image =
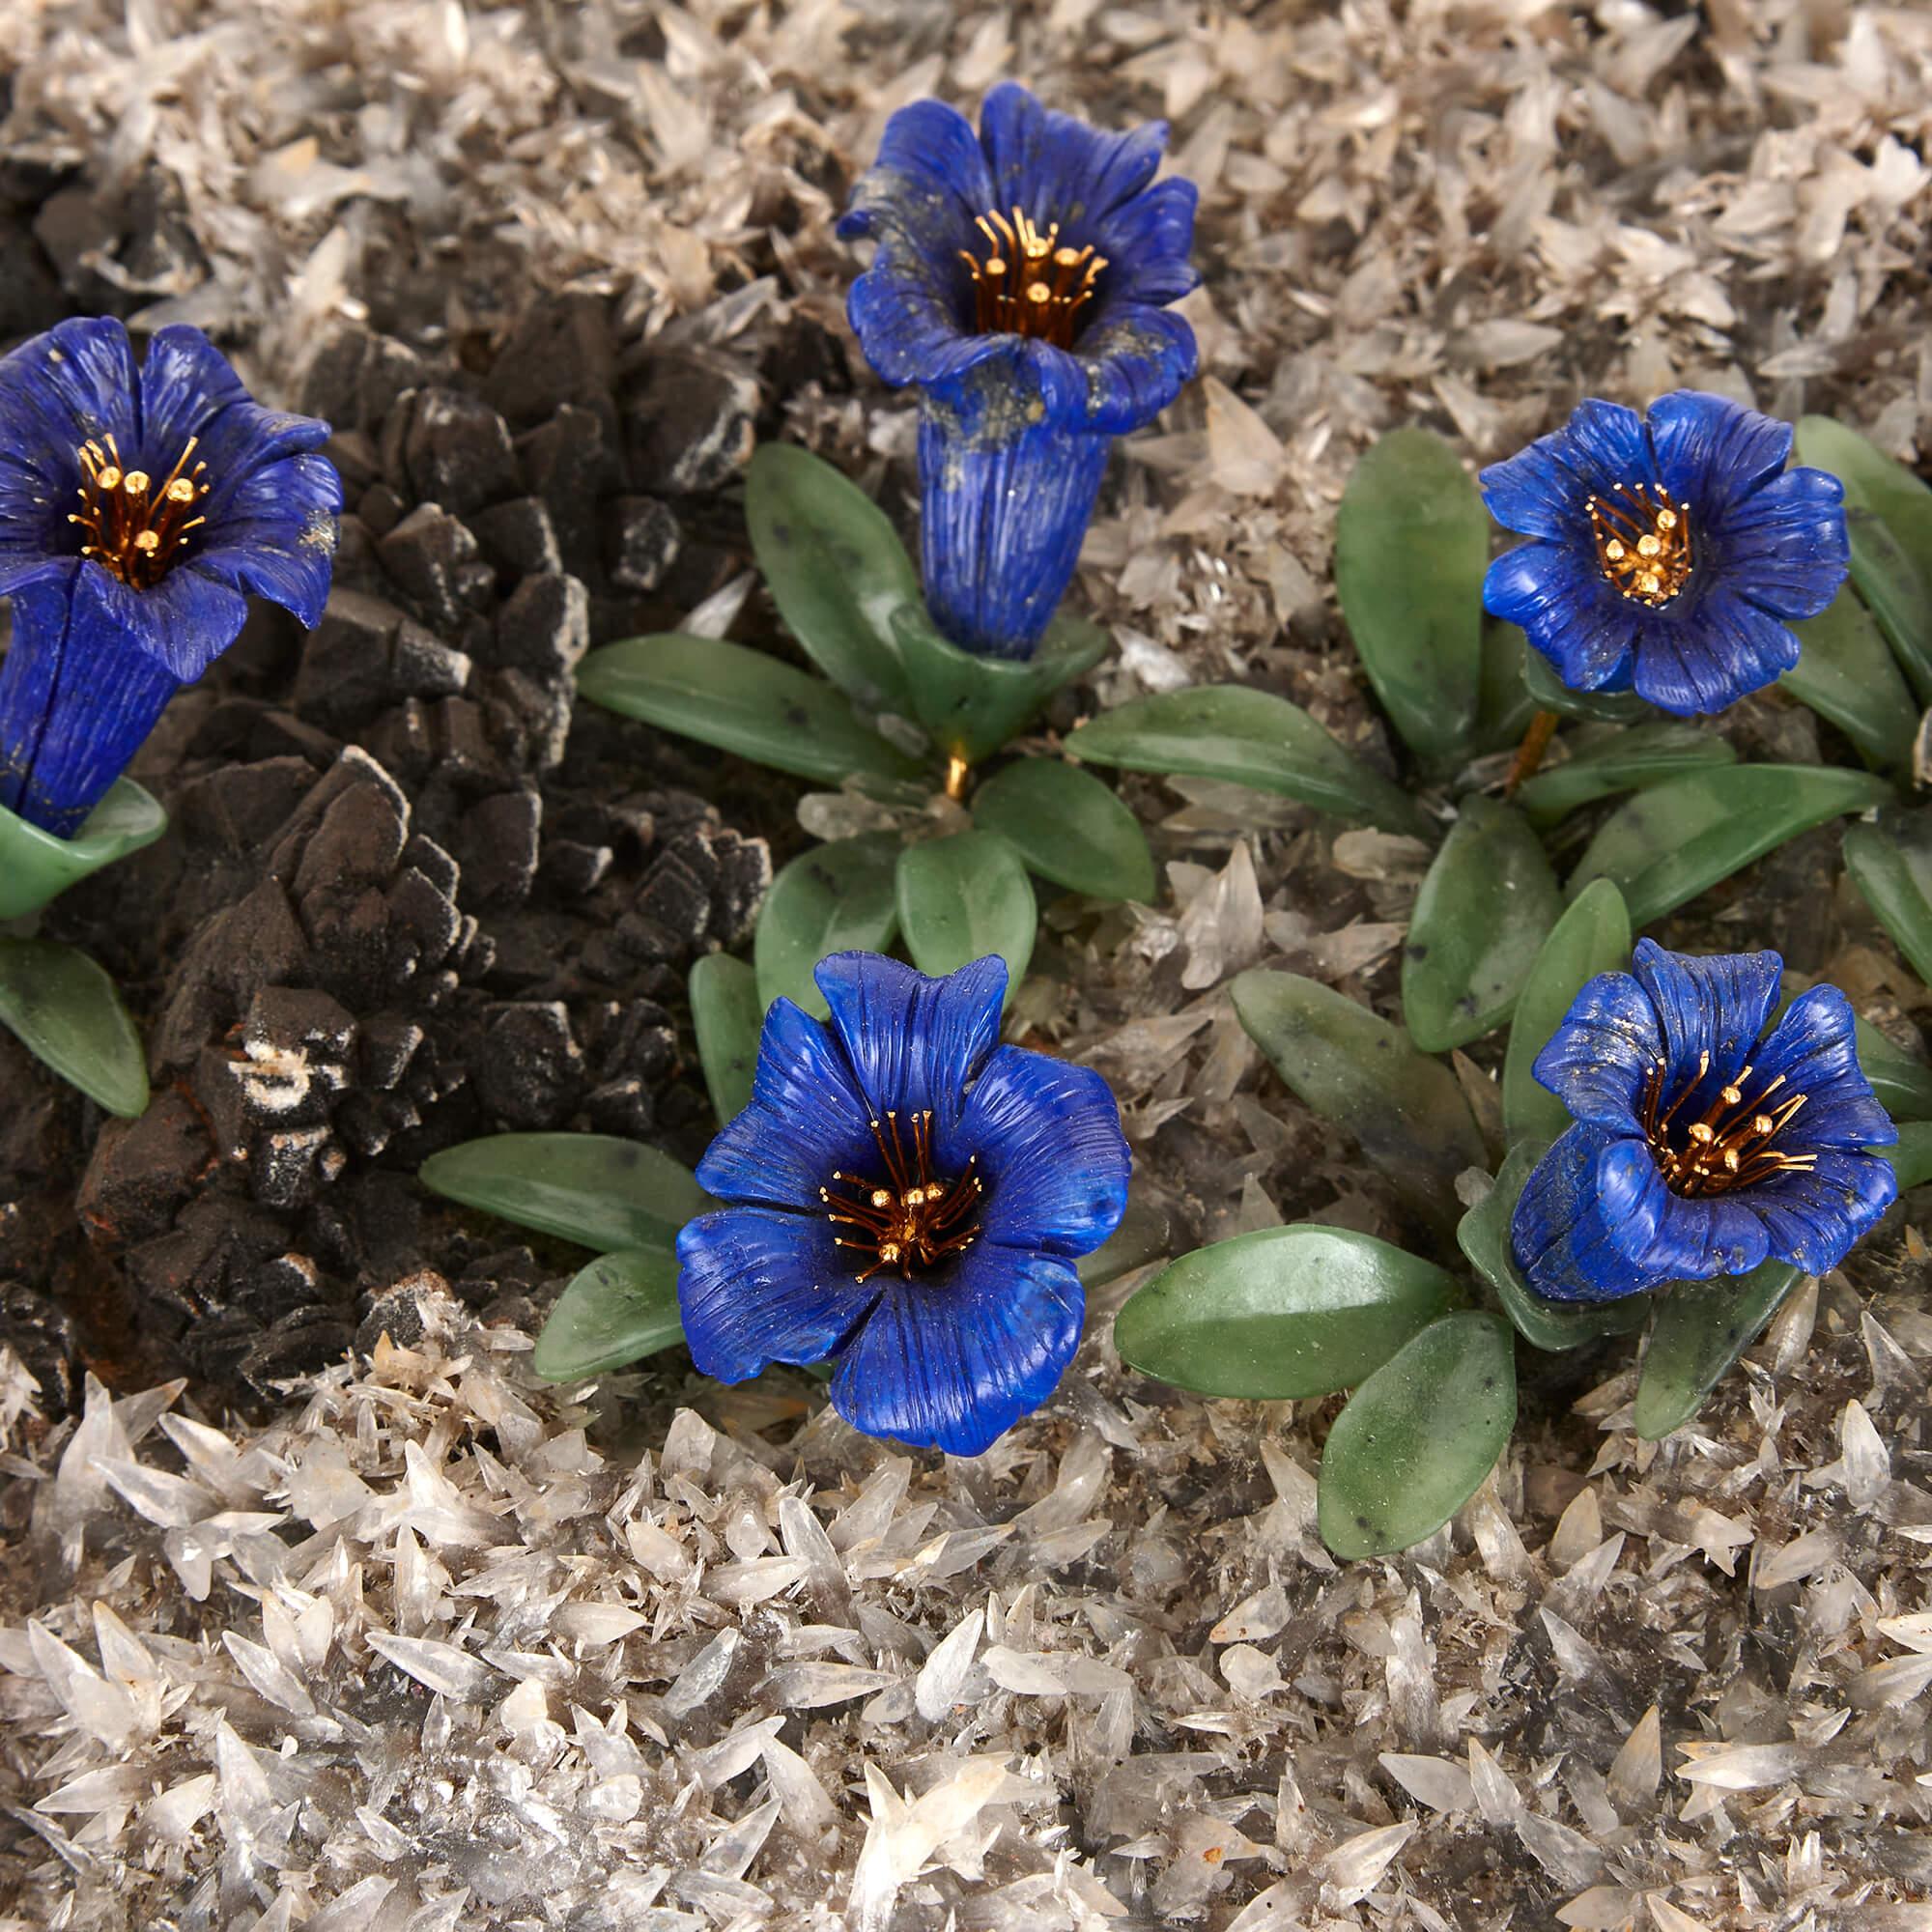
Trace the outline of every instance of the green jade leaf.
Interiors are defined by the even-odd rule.
[[[683,1341],[677,1295],[678,1264],[674,1257],[655,1248],[604,1254],[578,1273],[561,1293],[539,1337],[532,1363],[538,1375],[552,1381],[575,1381],[614,1370]]]
[[[1153,902],[1157,888],[1153,858],[1139,820],[1106,784],[1085,770],[1053,758],[1020,758],[983,781],[970,801],[975,824],[1007,839],[1034,873],[1056,884],[1099,899]]]
[[[1015,850],[994,833],[974,831],[908,846],[899,858],[896,878],[897,916],[909,953],[920,971],[933,977],[947,975],[975,960],[996,953],[1005,959],[1009,968],[1008,1000],[1016,992],[1032,954],[1037,924],[1037,909],[1025,867]]]
[[[1842,849],[1847,871],[1866,900],[1872,912],[1922,982],[1932,986],[1932,807],[1883,811],[1876,822],[1848,826]]]
[[[112,979],[88,954],[70,945],[41,938],[0,937],[0,1021],[45,1065],[108,1112],[127,1119],[138,1118],[148,1106],[150,1091],[142,1043]]]
[[[895,868],[899,849],[896,839],[889,834],[870,834],[809,849],[782,868],[774,881],[754,930],[753,954],[760,1014],[776,998],[786,997],[822,1021],[830,1009],[812,978],[813,969],[828,954],[850,950],[885,952],[898,927],[895,899]]]
[[[1789,623],[1801,642],[1800,663],[1778,679],[1782,689],[1843,732],[1872,767],[1884,770],[1899,770],[1910,764],[1918,709],[1884,636],[1866,606],[1849,582],[1821,615]]]
[[[1620,728],[1604,728],[1578,733],[1577,747],[1568,760],[1542,771],[1521,785],[1515,801],[1539,825],[1549,825],[1582,806],[1622,791],[1642,789],[1699,768],[1735,763],[1736,749],[1715,731],[1676,722],[1660,722]]]
[[[689,976],[689,994],[697,1049],[716,1121],[723,1127],[750,1103],[764,1009],[753,966],[721,952],[696,960]]]
[[[1804,1276],[1789,1264],[1770,1260],[1748,1274],[1704,1282],[1681,1282],[1651,1292],[1658,1315],[1640,1368],[1634,1413],[1635,1432],[1646,1440],[1660,1439],[1692,1418],[1711,1390],[1756,1337],[1790,1292]]]
[[[167,827],[167,815],[159,804],[142,787],[125,777],[116,780],[72,838],[59,838],[0,806],[0,922],[30,916],[79,880],[157,839]]]

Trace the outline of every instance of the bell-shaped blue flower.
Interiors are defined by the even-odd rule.
[[[1634,692],[1661,709],[1680,715],[1715,713],[1793,668],[1801,648],[1788,621],[1816,615],[1832,602],[1848,571],[1849,554],[1840,481],[1816,468],[1787,469],[1792,428],[1717,395],[1678,390],[1653,403],[1647,416],[1600,399],[1580,403],[1565,427],[1480,474],[1489,508],[1499,524],[1533,540],[1499,556],[1489,569],[1483,598],[1489,611],[1520,626],[1573,691]]]
[[[978,135],[960,113],[933,99],[919,100],[890,118],[875,165],[859,181],[838,233],[877,241],[875,260],[851,290],[848,315],[869,363],[889,384],[921,386],[922,558],[927,606],[940,630],[964,649],[991,657],[1029,658],[1050,621],[1075,567],[1113,438],[1141,426],[1170,403],[1198,366],[1193,331],[1167,308],[1199,281],[1189,262],[1197,190],[1183,179],[1153,183],[1167,138],[1164,123],[1112,135],[1045,108],[1022,87],[1008,81],[985,98]]]
[[[1842,991],[1825,984],[1801,995],[1767,1032],[1778,997],[1782,962],[1776,952],[1692,957],[1670,953],[1647,939],[1636,945],[1633,974],[1605,973],[1587,983],[1533,1066],[1537,1080],[1563,1100],[1576,1121],[1532,1172],[1513,1216],[1512,1248],[1520,1271],[1541,1294],[1562,1301],[1606,1301],[1674,1281],[1746,1273],[1770,1259],[1817,1274],[1836,1266],[1897,1197],[1891,1162],[1868,1150],[1895,1144],[1898,1134],[1858,1064],[1852,1009]]]
[[[696,1172],[706,1189],[728,1206],[691,1220],[678,1236],[682,1324],[697,1368],[728,1383],[754,1376],[770,1363],[836,1362],[831,1401],[855,1429],[974,1456],[1049,1395],[1076,1350],[1085,1307],[1074,1261],[1112,1234],[1124,1210],[1130,1160],[1113,1095],[1097,1073],[997,1041],[1008,970],[995,956],[935,980],[875,953],[846,952],[825,959],[814,975],[832,1011],[829,1029],[781,998],[765,1018],[751,1104],[720,1133]]]
[[[334,466],[316,452],[330,433],[327,423],[256,406],[228,363],[198,329],[177,325],[156,332],[138,370],[123,324],[104,319],[65,321],[0,358],[0,594],[12,599],[12,641],[0,672],[0,806],[53,834],[71,836],[134,754],[175,689],[197,678],[242,629],[249,591],[278,602],[312,628],[327,600],[342,494]]]

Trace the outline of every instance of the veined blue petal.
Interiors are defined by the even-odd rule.
[[[1601,1302],[1646,1291],[1665,1278],[1633,1261],[1618,1244],[1604,1210],[1599,1176],[1603,1155],[1613,1145],[1630,1145],[1642,1151],[1642,1143],[1623,1142],[1601,1126],[1579,1123],[1566,1131],[1536,1165],[1524,1186],[1512,1218],[1512,1257],[1527,1284],[1546,1298],[1566,1302]]]
[[[1101,281],[1101,307],[1122,300],[1147,306],[1161,306],[1182,298],[1201,282],[1190,259],[1199,190],[1191,181],[1176,177],[1160,182],[1112,211],[1094,225],[1092,241],[1110,265]]]
[[[1722,710],[1739,697],[1770,684],[1799,661],[1800,640],[1785,625],[1731,587],[1731,578],[1707,584],[1682,617],[1671,611],[1639,611],[1634,657],[1634,688],[1645,700],[1676,715],[1709,715]]]
[[[828,956],[813,975],[831,1009],[833,1025],[852,1067],[860,1094],[875,1119],[895,1111],[904,1120],[928,1109],[935,1115],[935,1132],[944,1140],[957,1121],[966,1086],[996,1043],[1008,975],[1003,958],[986,956],[942,979],[930,979],[898,962],[873,953],[851,952]]]
[[[1485,578],[1484,605],[1491,613],[1521,626],[1533,646],[1550,661],[1566,687],[1581,691],[1628,689],[1634,668],[1633,647],[1639,629],[1631,605],[1605,582],[1591,557],[1559,544],[1538,541],[1514,548],[1492,561]]]
[[[1478,476],[1491,516],[1505,529],[1556,543],[1588,538],[1589,526],[1584,504],[1592,490],[1566,459],[1574,449],[1566,432],[1556,432],[1537,440],[1514,457],[1482,469]]]
[[[853,1171],[874,1155],[868,1106],[857,1091],[848,1060],[826,1029],[788,999],[780,998],[766,1013],[754,1073],[753,1102],[721,1131],[696,1168],[697,1181],[716,1198],[820,1213],[821,1192],[838,1171]]]
[[[137,385],[131,350],[124,325],[113,319],[70,319],[24,342],[0,360],[0,416],[4,416],[7,447],[51,475],[77,473],[76,451],[90,440],[103,443],[112,436],[125,458],[139,448],[140,425]]]
[[[1165,123],[1151,123],[1119,134],[1105,133],[1070,116],[1046,110],[1024,87],[1009,80],[992,89],[981,105],[981,137],[1000,208],[1019,207],[1042,226],[1059,220],[1071,245],[1086,245],[1102,218],[1149,186],[1157,171],[1168,134]]]
[[[1882,1156],[1826,1149],[1818,1153],[1812,1170],[1787,1172],[1748,1191],[1747,1199],[1765,1226],[1771,1253],[1815,1275],[1840,1265],[1852,1247],[1878,1223],[1897,1196],[1897,1175],[1890,1162]]]
[[[1084,427],[1093,435],[1124,435],[1146,424],[1170,404],[1198,370],[1198,347],[1191,327],[1182,318],[1162,309],[1109,298],[1076,346],[1075,358],[1083,367],[1087,382]]]
[[[1803,468],[1787,470],[1731,506],[1721,528],[1715,533],[1715,568],[1737,594],[1779,618],[1802,618],[1817,614],[1832,603],[1849,571],[1849,544],[1840,479],[1821,469]]]
[[[1575,471],[1586,494],[1607,492],[1619,485],[1653,484],[1660,479],[1641,415],[1627,407],[1589,397],[1576,407],[1562,435],[1568,440],[1561,451],[1564,462]]]
[[[1534,1078],[1562,1100],[1577,1120],[1628,1135],[1643,1132],[1638,1111],[1657,1065],[1664,1056],[1663,1038],[1651,999],[1633,976],[1621,972],[1600,975],[1584,985],[1557,1030],[1534,1062]]]
[[[698,1371],[727,1383],[745,1380],[773,1362],[812,1363],[831,1356],[878,1300],[877,1285],[857,1286],[834,1243],[831,1227],[823,1219],[753,1208],[732,1208],[693,1218],[680,1232],[678,1298],[686,1339]]]
[[[284,607],[310,630],[320,621],[330,584],[342,492],[335,466],[320,455],[298,454],[250,470],[225,490],[211,493],[209,520],[200,544],[185,554],[188,566],[240,591],[252,591]]]
[[[190,438],[205,440],[212,421],[232,405],[250,405],[246,390],[228,360],[199,328],[178,325],[162,328],[150,341],[140,374],[141,435],[140,453],[150,468],[158,461],[164,476]],[[315,425],[323,433],[317,440],[327,440],[327,425]],[[210,453],[205,447],[197,454],[206,459]]]
[[[1606,1148],[1598,1160],[1599,1207],[1613,1243],[1634,1266],[1664,1280],[1700,1280],[1750,1271],[1767,1258],[1770,1243],[1764,1222],[1748,1204],[1746,1191],[1687,1199],[1666,1187],[1650,1148],[1641,1141],[1620,1140]]]
[[[1084,1309],[1084,1293],[1072,1266],[1062,1258],[981,1243],[970,1249],[945,1280],[888,1280],[876,1305],[840,1357],[831,1389],[833,1404],[851,1425],[870,1434],[965,1456],[980,1455],[1011,1424],[1049,1396],[1077,1349]]]
[[[98,611],[101,636],[110,630],[164,665],[177,683],[192,683],[238,636],[246,616],[246,601],[240,591],[202,573],[191,564],[177,566],[150,589],[136,590],[90,559],[80,568],[75,612]]]
[[[1694,514],[1718,528],[1727,522],[1734,506],[1783,469],[1794,439],[1791,425],[1765,416],[1723,396],[1681,389],[1656,400],[1648,411],[1648,425],[1659,476],[1679,501],[1691,503]]]
[[[1634,947],[1634,973],[1655,1007],[1662,1029],[1668,1065],[1662,1090],[1672,1099],[1690,1082],[1697,1082],[1679,1111],[1682,1118],[1692,1121],[1749,1058],[1776,1002],[1782,972],[1781,957],[1774,952],[1696,957],[1673,953],[1645,937]],[[1707,1055],[1710,1062],[1700,1077],[1700,1057]]]
[[[1833,986],[1821,984],[1794,1000],[1774,1032],[1752,1055],[1752,1093],[1780,1078],[1779,1098],[1804,1094],[1806,1101],[1786,1131],[1794,1143],[1811,1149],[1857,1150],[1896,1144],[1896,1125],[1876,1097],[1857,1057],[1854,1011],[1842,991]]]
[[[949,197],[958,212],[957,246],[968,246],[975,218],[1001,205],[980,140],[968,121],[949,104],[925,98],[897,110],[888,120],[874,166],[897,175],[922,191]]]
[[[1001,1045],[986,1063],[954,1133],[944,1144],[946,1171],[956,1175],[967,1152],[977,1154],[987,1190],[980,1223],[986,1241],[1076,1257],[1094,1250],[1113,1233],[1124,1212],[1131,1160],[1113,1093],[1097,1073],[1044,1055]]]

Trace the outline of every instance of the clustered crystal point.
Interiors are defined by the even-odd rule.
[[[1558,1301],[1607,1301],[1675,1281],[1746,1273],[1771,1259],[1818,1274],[1837,1265],[1897,1196],[1895,1169],[1876,1150],[1899,1138],[1857,1061],[1854,1014],[1842,991],[1823,984],[1798,997],[1773,1028],[1783,964],[1775,952],[1705,957],[1679,956],[1645,939],[1636,945],[1633,974],[1609,973],[1590,980],[1535,1064],[1536,1078],[1566,1104],[1576,1121],[1532,1172],[1513,1216],[1512,1243],[1515,1262],[1534,1290]]]
[[[157,331],[138,370],[126,329],[118,320],[65,321],[0,358],[0,594],[12,599],[13,639],[0,673],[0,806],[60,837],[73,834],[134,753],[176,689],[198,678],[242,630],[250,591],[272,600],[313,628],[327,597],[342,493],[334,466],[317,452],[330,433],[327,423],[260,408],[205,334],[182,325]]]
[[[877,242],[876,257],[852,289],[848,314],[867,360],[888,384],[919,385],[923,565],[927,610],[945,636],[975,654],[1022,660],[1033,655],[1071,578],[1113,439],[1150,421],[1196,372],[1197,349],[1190,327],[1168,308],[1199,281],[1189,260],[1197,190],[1179,178],[1154,183],[1167,136],[1164,123],[1112,135],[1044,107],[1025,89],[1009,81],[986,96],[978,134],[954,108],[925,99],[891,117],[874,166],[859,181],[839,234]]]
[[[1085,1296],[1072,1262],[1108,1238],[1124,1211],[1130,1160],[1113,1095],[1097,1073],[997,1041],[1008,970],[995,956],[935,980],[875,953],[846,952],[823,960],[814,976],[831,1010],[829,1029],[781,998],[766,1016],[751,1104],[720,1133],[696,1172],[703,1186],[727,1206],[688,1222],[678,1237],[680,1311],[697,1369],[731,1383],[777,1363],[836,1362],[830,1398],[850,1424],[873,1435],[974,1456],[1049,1395],[1078,1347]]]
[[[1483,598],[1490,612],[1519,625],[1573,691],[1628,691],[1679,716],[1718,712],[1794,667],[1801,647],[1789,621],[1813,616],[1831,605],[1848,571],[1849,550],[1839,479],[1815,468],[1786,468],[1793,429],[1719,396],[1680,390],[1654,402],[1647,416],[1603,400],[1583,401],[1565,426],[1480,475],[1491,512],[1505,527],[1533,539],[1498,556],[1488,572]]]

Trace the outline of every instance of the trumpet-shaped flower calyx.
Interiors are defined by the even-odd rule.
[[[1794,667],[1801,648],[1789,621],[1818,614],[1832,602],[1848,571],[1849,550],[1839,479],[1814,468],[1786,469],[1793,429],[1719,396],[1679,390],[1653,403],[1647,417],[1606,401],[1585,400],[1563,428],[1480,474],[1488,505],[1500,525],[1532,539],[1498,557],[1488,570],[1483,598],[1490,612],[1520,625],[1573,691],[1634,692],[1651,704],[1679,715],[1715,713]]]
[[[1589,981],[1534,1065],[1535,1078],[1562,1099],[1576,1120],[1530,1175],[1514,1214],[1511,1248],[1523,1277],[1542,1294],[1563,1301],[1605,1301],[1673,1281],[1745,1273],[1773,1259],[1820,1274],[1838,1264],[1897,1196],[1891,1162],[1868,1150],[1894,1144],[1898,1134],[1859,1065],[1850,1003],[1836,987],[1819,986],[1798,997],[1773,1028],[1782,965],[1775,952],[1693,958],[1672,953],[1644,939],[1636,947],[1633,974],[1608,973]]]
[[[921,386],[922,554],[928,608],[941,630],[962,647],[987,656],[1031,656],[1071,576],[1113,438],[1143,425],[1171,401],[1198,365],[1193,331],[1168,308],[1199,280],[1188,260],[1197,192],[1187,181],[1154,182],[1166,139],[1162,123],[1114,135],[1046,108],[1010,81],[987,95],[978,134],[954,109],[929,99],[897,111],[888,124],[875,165],[859,181],[839,233],[877,242],[876,257],[850,293],[849,315],[867,358],[889,384]]]
[[[174,689],[197,678],[241,631],[250,591],[276,601],[312,628],[327,599],[342,493],[334,467],[316,451],[330,434],[327,423],[258,407],[228,363],[199,330],[180,325],[156,332],[140,366],[118,320],[66,321],[0,358],[0,594],[12,598],[13,639],[0,674],[0,806],[58,836],[75,831],[137,749]]]
[[[822,961],[815,976],[832,1012],[828,1028],[783,998],[766,1015],[751,1104],[718,1135],[696,1176],[725,1207],[689,1221],[679,1236],[681,1321],[697,1368],[726,1382],[746,1379],[771,1363],[836,1362],[831,1401],[858,1430],[974,1456],[1049,1395],[1076,1350],[1085,1301],[1073,1260],[1104,1242],[1123,1214],[1130,1160],[1113,1095],[1097,1073],[996,1041],[1008,972],[996,956],[934,980],[874,953],[845,952]]]

